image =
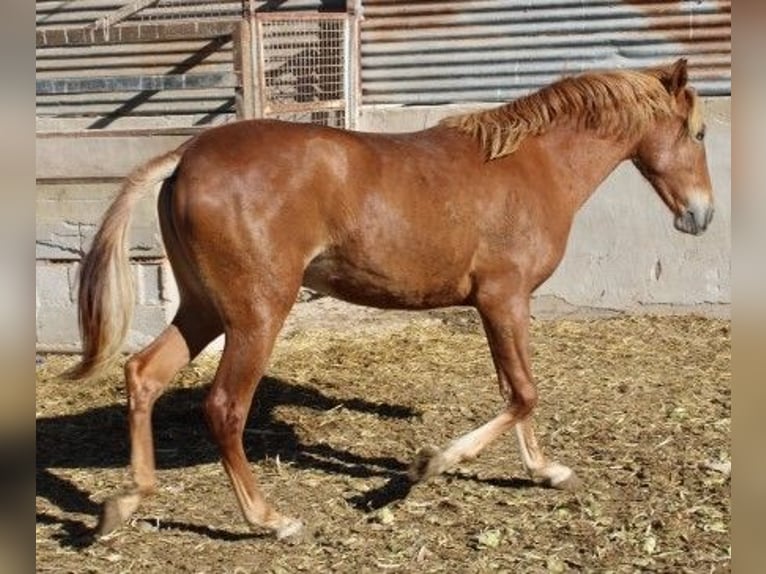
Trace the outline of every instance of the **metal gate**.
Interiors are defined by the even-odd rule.
[[[350,17],[345,14],[299,14],[257,13],[251,21],[256,37],[254,44],[256,54],[253,58],[255,86],[252,111],[255,117],[274,118],[315,123],[340,127],[353,127],[353,86],[351,58],[353,29]]]

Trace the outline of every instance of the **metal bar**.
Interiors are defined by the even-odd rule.
[[[255,12],[257,20],[266,21],[286,21],[290,22],[298,20],[316,21],[327,20],[332,20],[336,21],[346,19],[348,15],[344,12],[265,12],[260,11]]]
[[[252,60],[253,64],[254,98],[254,117],[259,118],[264,117],[264,112],[266,105],[266,80],[265,73],[266,67],[263,46],[262,47],[263,33],[262,20],[256,17],[256,13],[252,6],[254,0],[249,0],[251,9],[249,15],[251,34],[251,44],[253,52]]]
[[[249,28],[250,22],[246,17],[237,27],[237,32],[233,35],[234,43],[233,61],[235,73],[239,78],[239,86],[235,91],[237,114],[238,119],[249,119],[254,117],[254,96],[253,69],[251,44],[251,32]]]
[[[134,0],[134,1],[113,12],[110,13],[97,20],[88,27],[90,28],[108,28],[141,10],[158,2],[160,0]]]
[[[350,21],[347,17],[344,22],[343,36],[343,98],[345,103],[344,108],[344,127],[348,129],[352,123],[352,105],[353,103],[351,95],[353,88],[351,76],[351,68],[350,64],[351,56],[351,28]]]
[[[73,139],[94,138],[112,138],[134,136],[150,136],[159,134],[164,135],[177,135],[181,136],[198,134],[204,128],[196,127],[170,127],[166,128],[159,128],[143,129],[139,128],[129,129],[118,129],[98,131],[99,130],[83,131],[56,131],[36,132],[35,139],[46,139],[69,138]]]
[[[150,75],[138,76],[121,76],[57,79],[44,79],[36,81],[36,95],[42,95],[114,92],[129,92],[144,91],[200,89],[219,87],[235,87],[239,84],[235,73],[229,72],[193,74],[174,74],[154,76]]]
[[[267,103],[264,109],[264,115],[287,112],[309,112],[331,110],[337,110],[341,111],[345,109],[345,99],[339,99],[337,100],[329,100],[305,102],[276,102],[272,101]]]
[[[354,13],[351,17],[351,59],[348,63],[351,79],[351,91],[346,96],[351,99],[352,121],[350,129],[356,128],[362,97],[361,70],[362,70],[361,53],[361,24],[363,20],[362,11],[362,4],[361,0],[355,0]]]
[[[136,43],[177,40],[207,39],[233,34],[238,21],[231,21],[214,21],[180,22],[161,24],[124,24],[107,29],[101,28],[45,28],[36,30],[36,48]]]

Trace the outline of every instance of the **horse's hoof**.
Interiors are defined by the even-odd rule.
[[[441,473],[444,469],[445,463],[443,455],[441,451],[435,447],[431,446],[427,446],[422,448],[416,453],[415,458],[409,467],[407,474],[411,482],[416,483],[426,480]]]
[[[121,515],[119,500],[118,498],[110,498],[103,503],[99,520],[95,530],[95,535],[98,537],[106,536],[118,528],[123,524],[123,519]]]
[[[306,529],[302,521],[295,519],[285,518],[280,526],[276,528],[275,533],[277,539],[286,542],[293,544],[297,543],[303,540],[307,533]]]
[[[98,537],[106,536],[118,528],[127,521],[137,508],[141,499],[141,494],[137,493],[129,493],[111,497],[104,502],[99,520],[94,533]]]
[[[551,483],[550,486],[558,490],[569,491],[574,491],[579,489],[582,484],[578,476],[572,471],[569,477],[554,483]]]
[[[576,490],[580,487],[581,483],[574,471],[567,467],[554,462],[547,470],[547,475],[543,481],[545,486],[559,490],[570,491]]]

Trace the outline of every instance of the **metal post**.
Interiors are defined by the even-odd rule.
[[[361,100],[361,90],[360,71],[361,67],[360,44],[360,22],[363,17],[362,12],[363,8],[361,0],[349,0],[345,44],[347,48],[345,56],[345,71],[346,91],[345,95],[346,101],[346,128],[355,129],[358,122],[359,107]]]
[[[351,51],[352,16],[348,15],[343,21],[343,30],[344,34],[343,43],[343,65],[344,69],[343,78],[343,89],[345,104],[344,111],[345,123],[345,128],[349,129],[353,129],[355,122],[353,117],[354,109],[352,94],[353,92],[353,85],[351,72],[353,65],[351,61]]]
[[[257,22],[254,0],[248,0],[248,17],[250,36],[250,44],[251,75],[253,90],[253,117],[258,118],[262,118],[264,113],[264,104],[263,99],[264,95],[265,85],[262,80],[263,64],[263,58],[261,42],[262,36],[258,20]]]
[[[243,18],[232,35],[234,48],[234,69],[239,81],[239,85],[236,89],[235,94],[237,119],[250,119],[254,117],[254,91],[253,68],[250,45],[251,39],[249,19]]]

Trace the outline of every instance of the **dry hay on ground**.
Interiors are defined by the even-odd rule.
[[[286,512],[299,515],[312,527],[311,537],[294,547],[247,531],[201,416],[201,401],[216,361],[204,357],[185,370],[157,405],[154,418],[160,486],[159,495],[145,502],[131,523],[106,540],[91,545],[85,532],[95,524],[99,502],[125,482],[128,456],[122,383],[118,368],[102,382],[72,383],[53,378],[73,359],[50,355],[37,370],[37,567],[40,572],[469,572],[615,571],[717,572],[730,571],[730,341],[728,321],[695,317],[656,317],[539,321],[533,324],[534,365],[540,391],[537,425],[546,453],[575,468],[584,484],[574,493],[536,488],[525,479],[512,434],[490,446],[478,460],[409,490],[401,475],[416,450],[427,443],[440,445],[496,415],[501,406],[489,354],[474,315],[449,312],[434,320],[383,334],[313,330],[292,335],[279,343],[267,378],[261,383],[245,436],[246,449],[268,498]]]

